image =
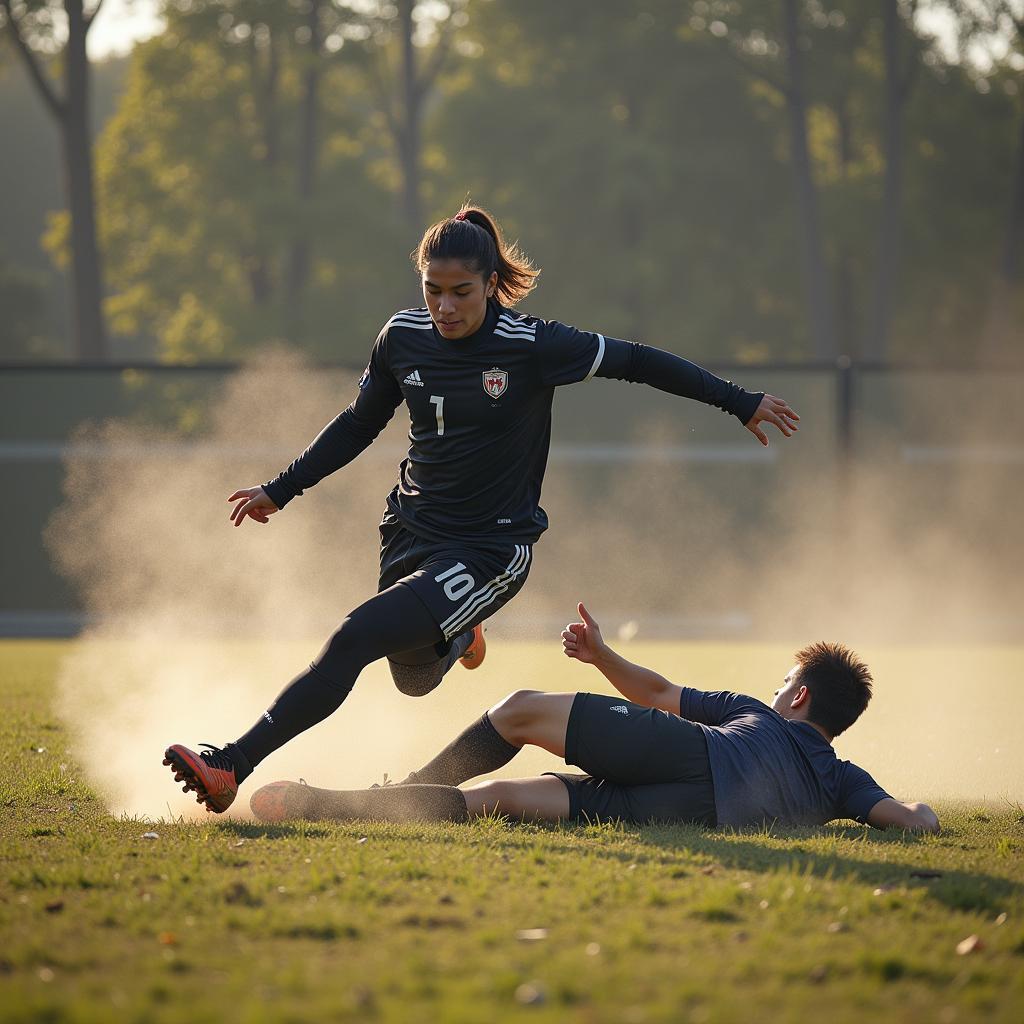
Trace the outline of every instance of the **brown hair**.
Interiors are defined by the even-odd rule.
[[[842,644],[819,642],[810,645],[797,652],[794,659],[800,668],[799,682],[807,687],[811,695],[811,705],[807,717],[835,738],[853,724],[866,708],[872,694],[872,676],[866,665],[851,651]]]
[[[497,297],[505,306],[513,306],[531,292],[541,270],[535,268],[516,243],[506,243],[498,224],[488,212],[478,207],[463,206],[454,217],[439,221],[428,228],[411,256],[415,269],[421,274],[430,261],[436,259],[457,259],[482,276],[485,282],[495,270],[498,276],[496,290]]]

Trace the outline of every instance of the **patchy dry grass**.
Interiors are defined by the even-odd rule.
[[[939,836],[914,837],[850,827],[717,833],[686,827],[542,828],[491,820],[465,826],[263,825],[217,820],[199,823],[114,819],[91,793],[68,754],[66,735],[50,709],[58,644],[10,643],[0,647],[0,764],[0,1021],[289,1021],[476,1022],[506,1020],[605,1022],[857,1020],[1015,1022],[1024,1019],[1024,816],[1019,806],[940,806],[946,830]]]

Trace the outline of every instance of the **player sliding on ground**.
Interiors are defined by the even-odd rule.
[[[539,502],[549,445],[554,388],[600,376],[648,384],[662,391],[700,401],[732,414],[766,446],[769,440],[760,424],[770,424],[789,437],[799,418],[783,399],[745,390],[667,352],[519,313],[511,308],[531,291],[538,272],[515,247],[505,244],[496,222],[482,209],[466,208],[427,229],[414,255],[426,307],[396,313],[379,333],[354,401],[274,481],[233,492],[231,518],[237,527],[248,519],[264,524],[293,498],[352,460],[375,439],[403,401],[410,412],[410,447],[383,513],[379,593],[350,613],[311,664],[284,689],[248,732],[232,743],[198,753],[176,743],[165,751],[164,762],[208,810],[222,812],[233,802],[239,785],[267,755],[338,709],[365,666],[385,656],[398,689],[419,697],[432,690],[456,661],[475,669],[485,654],[481,623],[517,595],[529,576],[533,546],[549,523]]]
[[[736,826],[775,822],[786,825],[819,825],[840,817],[880,827],[938,832],[938,818],[927,805],[893,800],[860,766],[838,759],[831,742],[862,714],[871,697],[871,674],[852,652],[838,644],[816,643],[796,653],[796,662],[774,694],[771,707],[753,697],[731,692],[706,692],[673,684],[657,673],[625,660],[604,642],[598,625],[580,604],[580,620],[561,633],[566,656],[598,668],[626,700],[596,694],[517,691],[495,705],[428,764],[398,785],[355,791],[324,790],[293,782],[277,782],[259,789],[251,799],[251,808],[260,820],[316,819],[453,820],[496,813],[533,821],[653,820]],[[589,774],[563,773],[456,788],[468,780],[502,768],[527,744],[542,747]]]

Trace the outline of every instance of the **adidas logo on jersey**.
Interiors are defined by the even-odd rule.
[[[416,369],[406,376],[403,384],[423,387],[424,383],[421,378],[419,370]]]
[[[623,715],[628,715],[629,713],[627,706],[623,705],[617,705],[609,707],[611,711],[619,713]]]

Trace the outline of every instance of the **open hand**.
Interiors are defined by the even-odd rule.
[[[269,516],[279,511],[277,506],[260,486],[236,490],[226,500],[237,502],[233,508],[230,517],[236,527],[240,526],[246,518],[250,518],[259,523],[266,524]]]
[[[765,447],[769,445],[769,438],[759,424],[763,422],[770,423],[777,427],[784,436],[788,437],[798,430],[796,424],[800,418],[798,414],[784,400],[771,395],[765,394],[751,419],[745,425],[746,429],[750,430]]]
[[[600,659],[606,649],[598,624],[591,616],[583,604],[578,603],[578,612],[582,621],[569,624],[562,633],[563,651],[567,657],[589,664],[594,664]]]

